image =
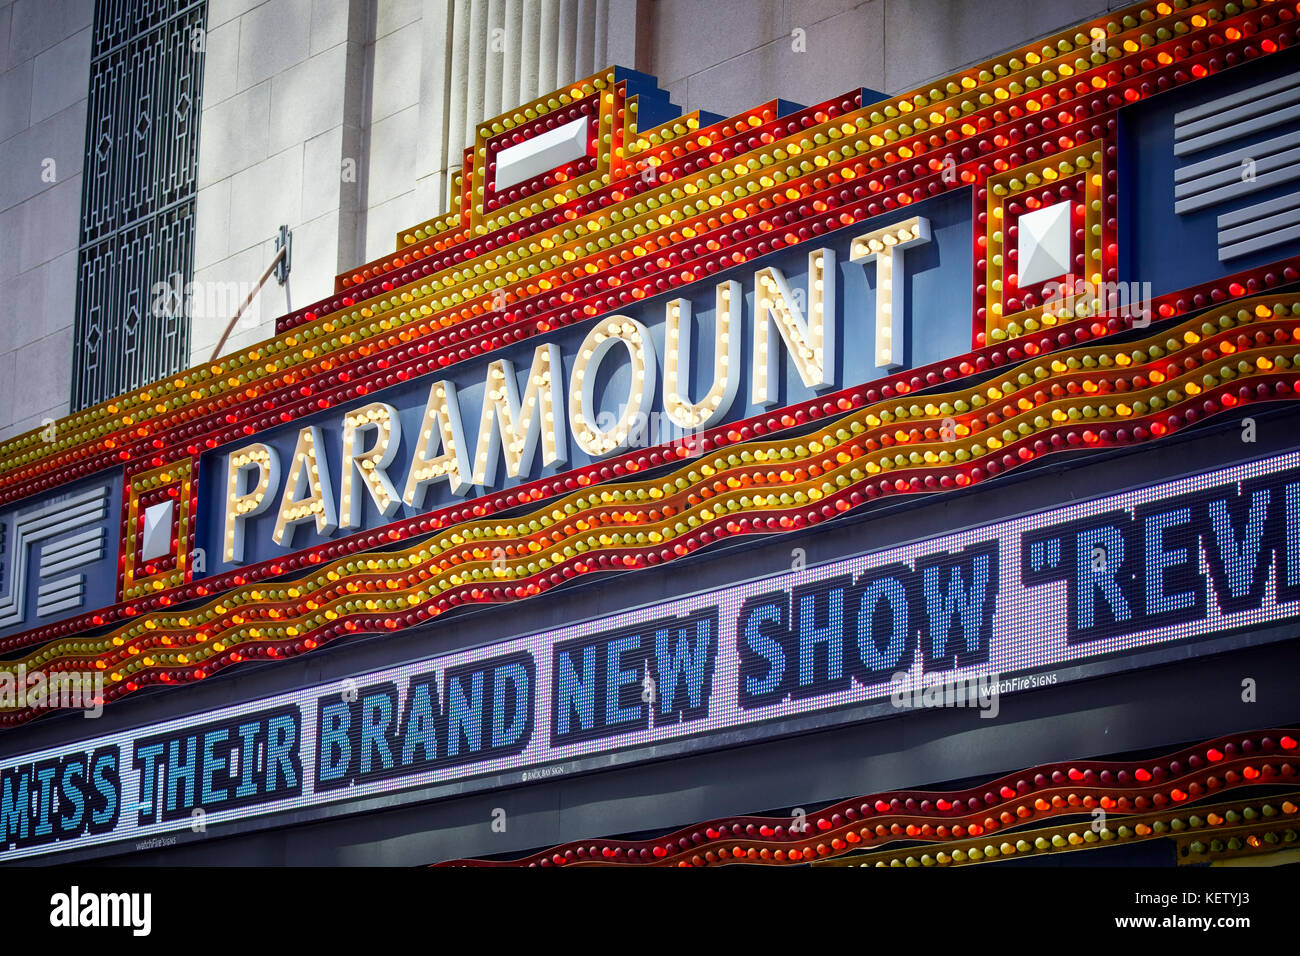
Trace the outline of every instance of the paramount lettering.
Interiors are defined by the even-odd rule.
[[[794,263],[807,274],[801,286],[773,264],[754,273],[750,308],[740,281],[728,280],[715,285],[710,362],[702,363],[692,350],[692,338],[706,333],[689,300],[676,298],[657,308],[652,329],[635,316],[617,314],[601,318],[568,353],[551,341],[532,351],[522,389],[514,359],[500,358],[487,364],[480,385],[443,379],[432,381],[422,395],[422,415],[404,414],[412,402],[371,401],[300,427],[287,457],[266,439],[237,447],[224,454],[224,504],[220,528],[222,560],[234,566],[245,561],[246,527],[260,514],[275,515],[268,538],[281,551],[303,546],[295,533],[304,527],[318,539],[391,519],[402,509],[424,510],[435,486],[456,497],[529,476],[535,467],[554,470],[569,466],[574,452],[594,461],[634,446],[689,439],[692,433],[724,420],[734,411],[743,377],[749,379],[748,407],[761,409],[779,404],[783,364],[788,363],[793,381],[811,394],[839,385],[841,322],[863,322],[866,316],[843,316],[837,304],[840,256],[830,247],[816,249]],[[902,269],[903,248],[930,241],[929,222],[918,217],[849,241],[845,268]],[[888,324],[896,282],[881,281],[876,292],[877,333]],[[747,362],[742,362],[740,345],[746,337],[753,345]],[[887,349],[881,363],[894,365]]]

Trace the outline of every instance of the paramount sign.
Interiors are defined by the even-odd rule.
[[[393,389],[277,434],[219,452],[205,487],[224,491],[217,547],[223,569],[314,543],[332,534],[377,526],[401,513],[418,513],[446,500],[530,477],[540,468],[553,472],[600,459],[627,448],[677,441],[743,412],[780,405],[903,365],[906,249],[932,242],[931,223],[923,215],[797,255],[807,267],[798,279],[774,263],[755,270],[746,279],[726,278],[714,285],[710,311],[681,296],[650,304],[640,316],[608,314],[567,341],[549,341],[465,373],[459,382],[443,378],[388,398]],[[837,294],[846,271],[857,270],[856,283],[866,292],[868,274],[875,280],[874,305],[844,309]],[[873,351],[855,344],[874,340]],[[874,332],[858,327],[866,317]]]

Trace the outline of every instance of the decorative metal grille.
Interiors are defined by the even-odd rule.
[[[189,324],[182,295],[193,274],[193,225],[207,0],[97,0],[90,78],[82,205],[71,409],[76,411],[185,368],[189,357]],[[161,297],[154,293],[161,283],[178,294]]]

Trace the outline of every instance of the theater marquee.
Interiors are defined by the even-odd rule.
[[[334,686],[311,687],[2,761],[0,857],[184,831],[196,809],[213,825],[310,818],[372,793],[418,799],[512,775],[563,773],[894,712],[894,693],[941,679],[1033,679],[1142,665],[1161,646],[1203,654],[1234,629],[1293,618],[1300,595],[1300,458],[1284,446],[1229,467],[1156,471],[1134,452],[1167,448],[1170,437],[1294,403],[1300,342],[1300,183],[1296,4],[1161,2],[1133,5],[894,98],[859,89],[808,107],[776,100],[728,118],[678,113],[650,77],[615,66],[481,124],[453,183],[450,212],[402,231],[395,253],[340,277],[330,297],[278,320],[276,337],[76,414],[0,446],[0,674],[97,673],[108,709],[146,688],[185,688],[248,662],[298,657],[341,637],[421,628],[421,660]],[[585,581],[700,560],[730,543],[768,543],[830,523],[869,522],[882,502],[935,500],[1055,461],[1092,461],[1104,453],[1130,463],[1116,493],[995,523],[977,513],[957,531],[886,551],[864,542],[844,560],[671,598],[598,620]],[[456,651],[442,620],[468,608],[543,601],[557,590],[585,622]],[[0,701],[0,727],[40,717],[40,708]]]
[[[751,741],[790,731],[793,719],[804,729],[929,705],[932,698],[986,707],[1005,693],[1064,683],[1064,675],[1087,676],[1090,661],[1128,669],[1142,652],[1175,644],[1212,647],[1223,633],[1300,616],[1300,454],[1291,453],[884,551],[791,572],[298,691],[28,755],[0,771],[0,860],[47,850],[170,834],[185,838],[222,823],[253,820],[274,826],[277,814],[393,794],[423,800],[436,787],[473,788],[574,772],[596,758],[607,764],[662,756],[666,743],[680,752],[718,746],[742,729]]]

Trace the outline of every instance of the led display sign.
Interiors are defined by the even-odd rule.
[[[581,770],[655,755],[766,737],[844,720],[886,716],[913,707],[966,704],[973,720],[996,715],[1000,695],[1090,674],[1088,667],[1130,668],[1140,653],[1180,644],[1182,655],[1209,652],[1215,635],[1300,614],[1300,454],[1293,452],[727,587],[322,685],[9,759],[0,770],[0,859],[121,840],[191,834],[198,819],[209,832],[220,824],[296,811],[306,820],[348,801],[392,793],[427,799],[437,787],[469,788]]]

